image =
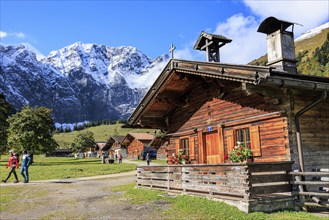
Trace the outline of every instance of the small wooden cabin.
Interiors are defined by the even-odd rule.
[[[182,149],[193,164],[164,166],[140,166],[137,170],[137,183],[139,187],[156,188],[175,192],[179,191],[190,194],[214,197],[237,207],[245,212],[260,211],[270,211],[286,209],[296,209],[302,206],[314,206],[328,209],[328,193],[323,190],[329,188],[328,176],[329,164],[329,100],[327,96],[329,88],[329,78],[297,73],[293,33],[287,30],[293,23],[270,17],[262,22],[258,31],[267,34],[268,54],[268,66],[241,65],[220,63],[219,48],[231,41],[227,38],[202,32],[194,48],[207,52],[207,62],[171,59],[130,117],[128,122],[133,126],[165,130],[169,139],[166,149],[168,155],[177,154]],[[224,157],[231,152],[238,142],[250,147],[253,153],[254,163],[231,163]],[[299,200],[293,197],[297,195]]]
[[[167,159],[167,154],[168,154],[167,150],[168,144],[167,138],[154,138],[151,142],[149,146],[156,149],[157,151],[157,159]]]
[[[148,147],[151,142],[154,138],[153,134],[147,133],[128,133],[124,138],[122,141],[122,145],[123,145],[126,147],[127,151],[127,158],[132,159],[138,159],[138,157],[146,147]]]
[[[108,146],[106,143],[107,142],[96,142],[95,151],[96,149],[97,155],[98,157],[103,156],[101,155],[108,156],[109,147]]]
[[[130,125],[166,130],[169,138],[168,155],[177,154],[180,148],[186,153],[193,164],[214,164],[230,162],[224,159],[224,155],[230,153],[237,142],[241,142],[251,147],[255,162],[295,161],[294,167],[306,170],[322,167],[328,168],[329,152],[328,148],[329,136],[329,102],[326,96],[329,89],[329,78],[301,74],[297,73],[293,51],[284,51],[285,47],[294,50],[293,39],[293,33],[279,28],[288,28],[292,23],[270,17],[261,24],[259,32],[266,33],[271,37],[274,31],[276,39],[268,38],[269,42],[278,41],[278,48],[269,48],[269,67],[261,66],[226,64],[218,62],[205,62],[171,59],[135,110],[129,119]],[[209,61],[219,61],[219,54],[211,54],[219,50],[220,46],[231,41],[222,36],[209,34],[202,32],[194,48],[206,50]],[[217,43],[215,48],[207,48],[210,41]],[[281,57],[276,57],[272,54],[281,54]],[[285,42],[280,41],[285,38]]]
[[[108,139],[107,144],[108,142],[111,147],[110,150],[114,155],[121,153],[124,159],[125,158],[127,157],[127,151],[126,147],[122,145],[122,142],[125,137],[126,136],[112,136]]]

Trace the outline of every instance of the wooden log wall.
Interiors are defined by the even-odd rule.
[[[260,89],[256,87],[252,86],[247,87],[247,91],[242,89],[241,83],[231,82],[226,82],[226,87],[223,88],[224,94],[219,92],[218,86],[211,84],[205,89],[200,86],[195,88],[190,95],[188,105],[177,108],[170,118],[170,132],[174,132],[178,133],[195,129],[201,130],[205,132],[207,127],[212,126],[213,130],[217,130],[220,123],[223,127],[223,135],[225,150],[222,154],[229,153],[232,149],[227,140],[229,130],[241,127],[258,126],[261,146],[259,156],[254,160],[259,162],[274,161],[283,161],[290,160],[288,125],[288,121],[286,116],[276,116],[256,119],[253,121],[243,121],[243,119],[267,114],[282,110],[282,101],[287,96],[284,91],[279,89],[269,92],[265,89]],[[179,143],[179,137],[172,137],[168,149],[171,152],[175,152]],[[195,146],[196,151],[195,158],[198,158],[200,153],[200,145],[202,141],[201,137],[196,137]],[[237,121],[234,123],[228,123],[233,121]],[[199,164],[203,161],[197,161]]]
[[[311,172],[316,169],[325,168],[329,169],[329,98],[327,99],[305,113],[300,117],[301,133],[303,150],[305,167],[305,171]],[[296,131],[293,119],[294,115],[303,108],[321,97],[321,92],[309,92],[294,90],[292,93],[292,98],[291,102],[293,103],[292,109],[291,128],[291,142],[290,146],[292,154],[292,159],[295,163],[294,169],[298,169],[298,163],[299,163],[296,139],[295,133]]]

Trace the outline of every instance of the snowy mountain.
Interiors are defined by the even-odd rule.
[[[34,52],[22,45],[18,46],[0,46],[0,92],[4,93],[8,101],[19,111],[24,105],[37,106],[46,106],[53,109],[53,115],[56,122],[77,122],[87,120],[91,121],[95,120],[127,118],[139,102],[149,87],[157,77],[170,58],[166,55],[152,60],[134,47],[109,47],[104,45],[86,44],[78,42],[56,51],[52,51],[48,56],[38,61]]]
[[[329,22],[328,22],[324,24],[308,31],[307,31],[297,38],[295,40],[296,42],[299,41],[307,39],[312,37],[320,33],[324,30],[328,28],[329,28]]]

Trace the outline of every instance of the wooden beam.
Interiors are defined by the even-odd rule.
[[[143,116],[140,121],[142,127],[143,126],[148,126],[153,128],[166,129],[167,129],[167,125],[166,124],[165,119],[161,118],[147,117],[147,116],[145,117]]]
[[[199,49],[202,50],[203,50],[208,47],[212,44],[213,44],[213,41],[209,41],[211,42],[208,42],[203,46]]]

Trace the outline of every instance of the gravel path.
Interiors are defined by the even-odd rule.
[[[122,192],[114,192],[110,189],[115,186],[133,183],[136,181],[136,171],[131,172],[93,177],[59,180],[35,181],[28,184],[19,183],[17,184],[10,183],[0,185],[3,187],[15,185],[15,189],[20,192],[20,196],[11,205],[4,208],[4,210],[0,210],[0,220],[15,219],[106,219],[158,219],[157,214],[157,210],[166,208],[166,204],[158,201],[151,204],[131,204],[127,201],[129,198],[124,197]]]

